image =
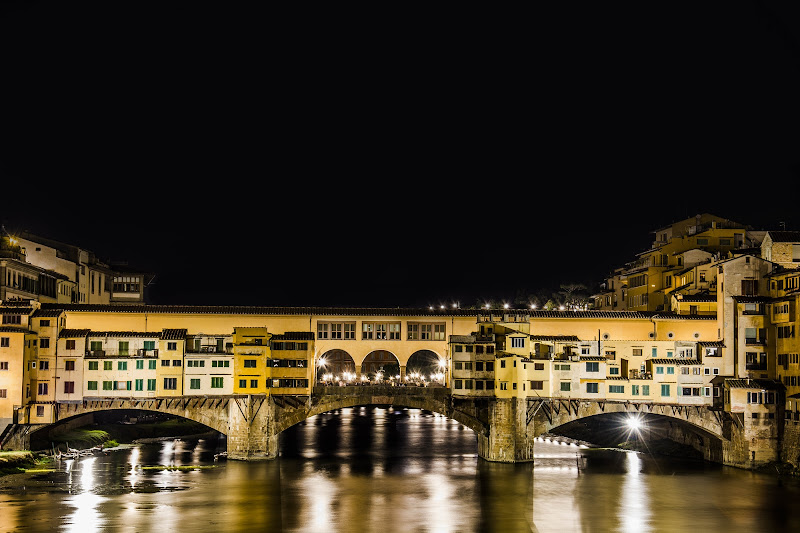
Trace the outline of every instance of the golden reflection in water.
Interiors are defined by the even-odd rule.
[[[580,508],[576,499],[576,492],[580,476],[578,447],[566,447],[538,438],[534,446],[534,466],[532,474],[533,496],[533,519],[537,532],[559,532],[563,533],[581,531]]]
[[[335,485],[324,475],[319,473],[307,476],[303,483],[303,490],[308,496],[309,508],[308,513],[309,521],[307,525],[309,531],[319,532],[330,531],[334,531],[337,523],[339,522],[338,518],[334,518],[334,509],[333,504],[336,493]]]
[[[458,498],[449,479],[445,476],[440,474],[429,474],[424,477],[424,481],[427,491],[426,505],[432,508],[426,513],[427,521],[427,531],[434,533],[448,533],[456,530],[457,519],[456,510],[452,504],[458,501]],[[431,470],[436,471],[433,467]]]
[[[104,523],[98,508],[105,498],[92,492],[95,482],[95,474],[94,469],[97,457],[85,457],[69,465],[70,481],[76,470],[80,473],[79,483],[75,484],[73,490],[75,491],[65,502],[76,509],[65,518],[65,524],[64,531],[68,532],[85,533],[104,530]]]
[[[131,450],[128,461],[130,465],[128,479],[133,490],[135,488],[138,481],[139,470],[139,461],[140,451],[138,447],[133,447]]]
[[[650,523],[650,507],[647,489],[641,477],[642,460],[637,452],[628,452],[626,464],[627,470],[625,475],[619,508],[619,520],[623,533],[643,533],[651,530]]]

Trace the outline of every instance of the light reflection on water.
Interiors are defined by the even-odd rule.
[[[314,417],[286,431],[281,439],[281,457],[273,462],[213,462],[217,443],[185,438],[121,449],[104,455],[60,462],[57,473],[28,474],[22,486],[0,485],[0,531],[95,532],[201,531],[360,532],[435,532],[617,532],[656,533],[675,531],[791,531],[800,520],[800,511],[790,503],[800,495],[796,482],[713,465],[655,458],[630,452],[594,450],[542,441],[535,443],[533,463],[515,465],[490,463],[478,459],[475,434],[452,420],[420,410],[352,408]],[[200,470],[148,469],[154,465],[212,467]]]

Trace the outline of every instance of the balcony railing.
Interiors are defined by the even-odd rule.
[[[120,350],[87,350],[84,357],[91,358],[116,357],[131,357],[154,358],[158,357],[158,349],[144,349],[124,350]]]
[[[222,354],[233,355],[233,348],[224,349],[220,349],[215,345],[208,345],[206,346],[200,346],[199,348],[191,347],[187,347],[186,354]]]

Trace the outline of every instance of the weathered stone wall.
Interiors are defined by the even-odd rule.
[[[232,459],[247,460],[270,459],[277,457],[278,449],[278,435],[274,429],[274,405],[270,398],[263,396],[234,397],[229,403],[228,412],[227,447],[228,458]]]
[[[535,435],[528,431],[527,416],[527,403],[525,399],[517,398],[490,399],[488,406],[488,422],[489,430],[488,435],[478,435],[479,456],[489,461],[509,463],[533,461],[533,444]]]
[[[781,451],[781,460],[791,465],[795,468],[800,468],[800,423],[797,421],[786,421],[784,428]]]

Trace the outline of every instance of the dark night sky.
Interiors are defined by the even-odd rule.
[[[406,306],[504,297],[570,282],[593,283],[650,245],[652,229],[706,211],[762,229],[798,229],[800,51],[797,10],[776,2],[727,2],[716,5],[608,7],[541,12],[394,11],[326,9],[252,12],[199,1],[144,10],[139,3],[5,2],[0,20],[5,96],[0,119],[0,217],[8,229],[26,229],[90,249],[102,258],[125,260],[159,274],[151,292],[155,303],[188,304]]]

